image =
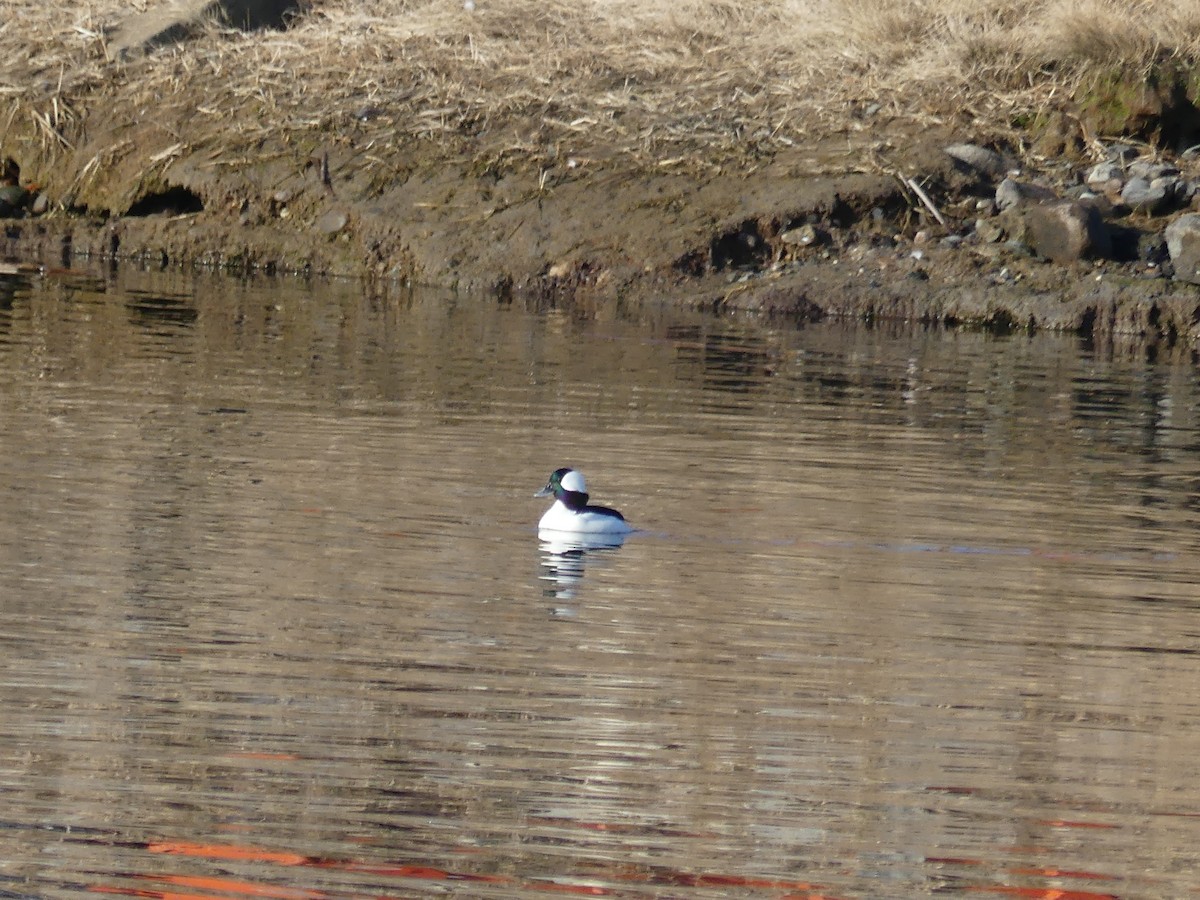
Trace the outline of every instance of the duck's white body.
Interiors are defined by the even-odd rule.
[[[624,535],[634,530],[621,513],[608,507],[589,505],[585,482],[582,475],[575,470],[564,468],[552,474],[548,483],[536,496],[554,495],[555,501],[539,521],[539,530],[575,534],[606,535]]]
[[[557,499],[539,520],[539,530],[543,530],[589,534],[626,534],[633,528],[619,514],[603,513],[592,511],[585,508],[579,511],[573,510]]]

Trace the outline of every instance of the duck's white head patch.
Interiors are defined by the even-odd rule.
[[[575,470],[571,470],[562,477],[560,484],[564,490],[581,493],[586,493],[587,491],[585,480],[581,473]]]

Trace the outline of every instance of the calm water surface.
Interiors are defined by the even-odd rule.
[[[426,293],[369,299],[356,286],[127,275],[0,282],[0,897],[327,898],[544,896],[901,898],[936,894],[1063,898],[1165,898],[1200,894],[1200,381],[1194,364],[1089,348],[1077,339],[758,323],[663,311],[583,317]],[[597,501],[619,506],[641,530],[616,549],[582,550],[539,542],[535,490],[563,463],[582,467]]]

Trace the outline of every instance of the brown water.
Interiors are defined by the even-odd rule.
[[[324,898],[545,896],[897,898],[935,894],[1070,898],[1191,896],[1200,891],[1200,510],[1200,379],[1192,364],[1101,353],[1073,338],[753,323],[666,312],[586,319],[434,294],[365,299],[356,285],[128,276],[0,282],[0,897]],[[577,552],[538,544],[536,490],[563,463],[582,467],[597,501],[618,505],[641,530],[616,549]]]

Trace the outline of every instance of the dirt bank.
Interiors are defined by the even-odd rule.
[[[404,123],[430,111],[352,93],[300,128],[296,110],[259,105],[228,108],[213,101],[215,79],[228,42],[248,39],[211,31],[130,60],[90,58],[91,69],[19,95],[0,124],[0,156],[41,196],[40,205],[6,221],[0,253],[8,261],[54,265],[109,259],[408,280],[494,294],[581,303],[666,301],[767,314],[885,318],[1122,333],[1200,344],[1200,287],[1175,279],[1168,260],[1132,246],[1187,210],[1188,197],[1154,215],[1109,208],[1105,214],[1133,248],[1047,262],[1045,254],[1017,239],[983,235],[979,222],[992,216],[997,185],[1008,173],[1064,196],[1105,143],[1085,140],[1087,127],[1076,118],[1048,156],[1045,141],[1062,123],[1030,118],[1024,134],[1011,121],[944,109],[937,117],[892,107],[849,105],[836,120],[808,114],[787,137],[728,127],[734,138],[706,139],[701,127],[637,144],[638,128],[623,125],[595,130],[561,121],[551,99],[431,132]],[[1002,151],[1004,171],[982,172],[948,155],[944,148],[965,142]],[[1170,154],[1139,121],[1134,152],[1157,159]],[[171,72],[169,93],[162,92],[163,69]],[[29,80],[48,77],[30,66]]]

